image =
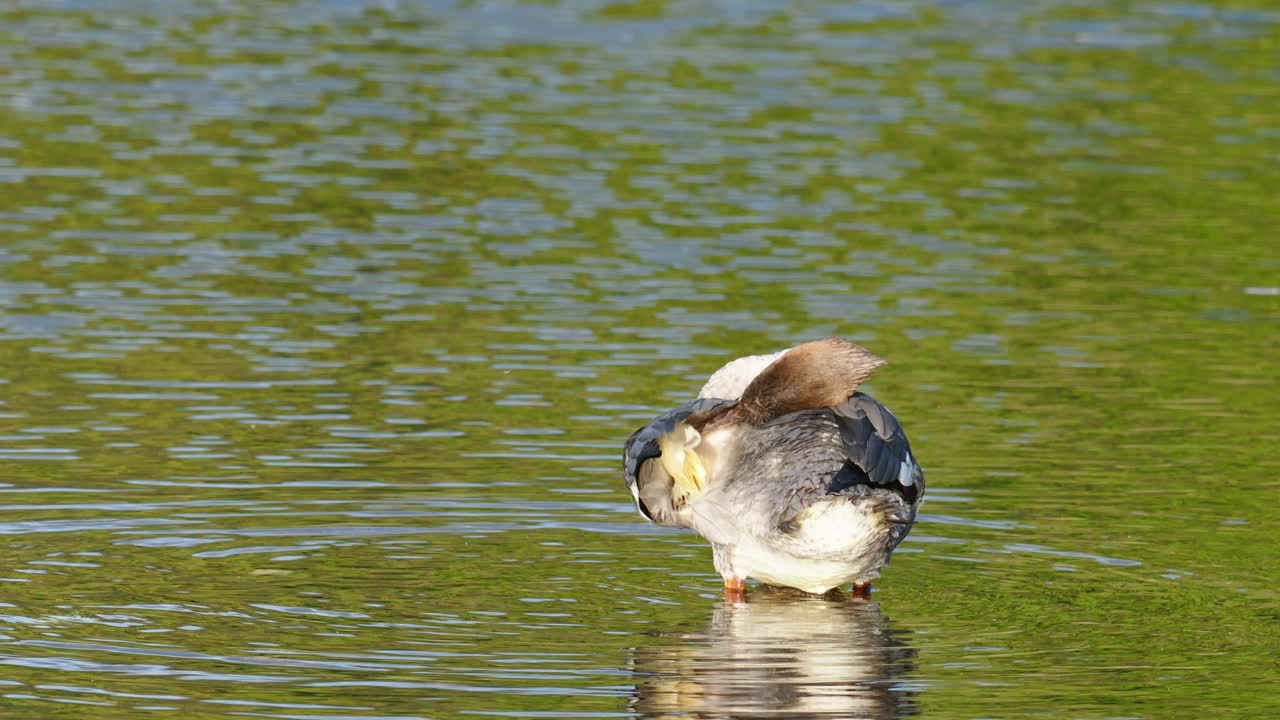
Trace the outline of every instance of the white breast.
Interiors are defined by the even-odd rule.
[[[885,527],[883,518],[847,498],[838,498],[815,504],[797,516],[798,528],[785,545],[745,535],[733,549],[732,561],[735,572],[771,584],[784,585],[819,594],[849,582],[867,582],[879,576],[886,559],[883,542]]]

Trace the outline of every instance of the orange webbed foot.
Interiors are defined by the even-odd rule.
[[[737,602],[741,602],[745,601],[745,596],[746,584],[744,578],[726,578],[724,582],[724,593],[726,601]]]
[[[869,581],[868,583],[853,583],[852,588],[852,596],[862,599],[867,600],[871,598],[872,585]]]

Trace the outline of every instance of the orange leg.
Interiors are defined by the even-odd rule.
[[[870,600],[871,596],[871,592],[872,586],[870,582],[866,583],[854,583],[852,587],[852,593],[854,597]]]
[[[724,593],[726,600],[734,602],[740,602],[745,601],[745,594],[746,584],[744,578],[726,578],[724,582]]]

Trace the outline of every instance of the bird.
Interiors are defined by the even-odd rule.
[[[839,338],[826,338],[772,353],[735,359],[712,374],[694,400],[663,413],[630,435],[624,446],[624,479],[640,515],[657,525],[694,530],[711,543],[714,567],[724,579],[726,597],[745,600],[746,579],[820,595],[849,583],[855,596],[870,598],[871,586],[913,525],[925,490],[924,472],[911,449],[900,421],[886,406],[857,388],[886,361],[861,345]]]

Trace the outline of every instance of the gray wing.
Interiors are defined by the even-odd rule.
[[[658,437],[675,429],[676,424],[694,414],[732,404],[736,401],[711,398],[703,398],[664,413],[633,433],[624,445],[624,478],[639,511],[645,518],[657,524],[675,527],[689,527],[688,521],[678,516],[672,501],[673,480],[656,460],[661,454],[658,444]]]
[[[729,492],[737,494],[735,507],[765,508],[760,521],[788,531],[796,515],[813,503],[832,496],[858,497],[874,503],[890,522],[901,528],[893,530],[897,541],[906,535],[924,491],[924,476],[897,418],[886,408],[868,394],[856,393],[843,403],[828,409],[802,411],[785,415],[761,426],[743,444],[743,450]]]
[[[862,393],[856,393],[847,400],[833,408],[850,463],[832,481],[827,492],[836,493],[860,485],[890,490],[899,495],[914,509],[923,497],[925,484],[923,471],[912,452],[904,431],[897,418],[883,405],[870,396]]]
[[[924,474],[912,451],[899,421],[887,408],[868,395],[857,393],[848,400],[833,408],[849,460],[833,478],[827,489],[830,494],[869,496],[876,501],[884,515],[892,524],[890,532],[890,550],[903,540],[909,532],[925,490]]]

